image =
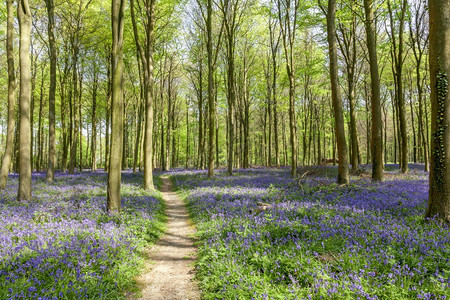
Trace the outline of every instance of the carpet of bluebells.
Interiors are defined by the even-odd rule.
[[[204,171],[179,171],[171,173],[173,180],[186,201],[197,228],[200,242],[197,275],[205,299],[446,299],[450,299],[450,228],[434,219],[423,220],[428,196],[428,174],[421,171],[423,165],[412,165],[407,175],[400,175],[397,166],[387,165],[384,183],[374,183],[366,176],[351,177],[352,181],[348,186],[339,186],[333,182],[337,172],[335,167],[327,166],[300,170],[299,175],[308,170],[308,175],[299,180],[292,180],[287,169],[262,169],[238,170],[231,178],[222,170],[214,179],[207,179]],[[258,210],[257,202],[272,203],[272,208],[264,211]]]
[[[46,174],[32,174],[33,201],[25,203],[16,201],[18,181],[17,175],[10,177],[6,190],[0,192],[0,299],[116,299],[125,298],[126,294],[125,290],[133,289],[134,285],[133,279],[138,273],[144,259],[143,254],[144,247],[159,236],[162,230],[164,209],[160,194],[147,192],[141,189],[142,174],[123,173],[122,188],[122,211],[120,216],[109,215],[106,211],[106,174],[84,172],[77,175],[57,174],[54,184],[47,184],[44,179]]]

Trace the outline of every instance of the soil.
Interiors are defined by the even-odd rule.
[[[165,233],[150,250],[148,262],[146,266],[146,271],[136,279],[141,290],[140,294],[127,298],[130,299],[162,299],[166,300],[173,299],[200,299],[200,293],[196,282],[194,278],[195,272],[193,264],[196,258],[197,250],[195,244],[195,228],[190,220],[185,205],[178,195],[174,192],[169,178],[162,176],[162,186],[163,198],[166,204],[167,225],[167,229]]]

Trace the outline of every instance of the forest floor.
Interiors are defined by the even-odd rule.
[[[194,234],[195,230],[187,212],[185,205],[178,195],[173,190],[169,177],[161,177],[162,181],[161,189],[166,206],[167,224],[167,229],[165,233],[156,243],[154,247],[150,250],[149,259],[146,265],[146,271],[137,279],[138,285],[143,289],[138,296],[144,299],[200,299],[200,294],[194,279],[194,268],[193,263],[195,262],[197,250],[194,244],[195,240]]]
[[[142,186],[143,173],[122,172],[122,195],[120,216],[107,214],[106,205],[106,188],[107,174],[102,171],[80,173],[73,175],[57,172],[53,185],[45,182],[45,173],[32,173],[33,202],[17,202],[18,174],[11,174],[6,189],[0,192],[0,299],[200,299],[220,299],[450,299],[450,227],[435,219],[424,219],[428,196],[428,174],[420,164],[410,164],[408,174],[401,174],[397,165],[385,165],[385,181],[380,183],[370,181],[370,166],[361,166],[362,174],[353,174],[348,185],[336,185],[337,166],[311,166],[299,168],[297,178],[291,178],[289,168],[266,168],[238,169],[229,177],[225,169],[217,169],[214,178],[208,178],[205,170],[190,170],[174,169],[166,173],[154,172],[155,183],[160,191],[146,191]]]
[[[410,164],[410,172],[402,175],[397,165],[385,165],[385,182],[379,183],[370,181],[370,166],[360,166],[366,171],[359,176],[352,175],[350,185],[340,185],[336,184],[337,166],[312,166],[299,168],[298,174],[308,174],[293,180],[288,168],[259,168],[235,170],[233,176],[228,176],[226,170],[217,170],[215,178],[208,178],[205,170],[172,170],[170,174],[177,191],[184,200],[196,228],[198,240],[198,255],[196,263],[196,275],[202,294],[202,299],[450,299],[450,227],[434,219],[423,220],[428,196],[428,172],[423,172],[424,165]]]

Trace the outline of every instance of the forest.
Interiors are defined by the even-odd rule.
[[[450,167],[450,99],[447,75],[450,70],[450,0],[439,0],[8,0],[0,2],[0,299],[396,299],[450,299]]]

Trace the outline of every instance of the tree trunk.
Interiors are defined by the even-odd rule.
[[[79,163],[78,161],[79,172],[82,172],[83,160],[83,146],[82,139],[83,141],[82,120],[82,97],[83,87],[82,89],[83,82],[84,70],[83,63],[81,63],[81,68],[79,78],[79,86],[78,90],[79,92],[77,104],[78,118],[78,122],[79,126],[78,129],[78,134],[77,134],[79,141]]]
[[[5,154],[3,158],[0,176],[0,190],[5,189],[6,183],[12,160],[14,142],[15,122],[15,84],[14,51],[13,45],[14,35],[14,21],[13,4],[14,0],[7,0],[7,30],[6,49],[7,53],[8,75],[8,114],[7,133]]]
[[[340,184],[349,184],[348,158],[347,147],[345,136],[344,122],[341,96],[338,78],[337,52],[335,22],[336,2],[335,0],[329,0],[328,3],[327,26],[327,32],[329,48],[330,64],[330,73],[332,97],[334,112],[335,126],[335,130],[338,152],[338,157],[339,161],[337,182]]]
[[[108,176],[107,197],[107,204],[108,212],[115,214],[119,214],[121,207],[121,197],[120,193],[121,185],[121,169],[123,125],[123,35],[124,15],[126,0],[112,0],[112,40],[112,91],[111,108],[112,112],[111,137],[111,150]]]
[[[98,73],[96,69],[95,70],[96,66],[94,64],[94,78],[92,96],[92,120],[91,118],[92,126],[91,151],[91,170],[94,171],[96,170],[97,166],[96,146],[97,142],[97,115],[96,110],[97,104],[97,100],[98,78]]]
[[[72,56],[72,73],[73,99],[72,103],[73,129],[72,142],[70,151],[69,174],[74,174],[76,161],[77,146],[79,138],[79,126],[78,111],[77,113],[79,97],[78,92],[78,74],[77,69],[78,53],[79,51],[78,46],[75,45],[72,50],[73,51]]]
[[[111,107],[111,69],[112,61],[109,56],[107,67],[107,93],[106,102],[107,100],[106,107],[106,119],[105,140],[105,169],[104,167],[105,172],[108,172],[109,168],[110,146],[110,129]]]
[[[133,169],[133,173],[136,173],[139,162],[139,152],[140,148],[141,132],[142,114],[144,109],[141,103],[142,99],[140,99],[140,102],[138,111],[138,115],[137,117],[138,121],[136,125],[136,132],[135,147],[134,152]]]
[[[30,201],[32,196],[31,193],[31,145],[30,106],[31,92],[30,87],[31,83],[30,60],[30,56],[29,52],[30,48],[31,26],[31,12],[30,12],[28,0],[19,0],[18,7],[18,13],[20,33],[19,55],[20,73],[20,95],[19,100],[20,114],[19,137],[19,179],[18,200]]]
[[[139,52],[144,70],[145,94],[145,114],[144,147],[144,188],[147,190],[154,190],[153,177],[153,124],[154,120],[153,93],[153,58],[155,14],[155,0],[150,0],[145,3],[146,19],[146,45],[145,50],[141,45],[139,38],[134,9],[134,0],[131,0],[130,3],[131,9],[130,9],[135,42]]]
[[[381,106],[380,103],[380,87],[376,46],[376,39],[375,34],[376,34],[374,21],[373,4],[373,0],[364,0],[364,5],[366,20],[366,26],[367,44],[369,55],[371,82],[371,110],[372,114],[371,135],[372,168],[372,179],[376,181],[383,181],[383,156],[382,133]]]
[[[208,154],[208,177],[214,177],[214,170],[215,134],[216,110],[214,94],[214,76],[213,60],[212,37],[212,0],[207,0],[207,18],[206,22],[207,32],[207,45],[208,67],[208,96],[209,118],[209,131]]]
[[[431,162],[429,186],[429,199],[425,217],[436,217],[450,224],[450,154],[450,130],[449,126],[450,120],[450,95],[448,91],[448,75],[450,72],[450,59],[448,55],[450,48],[450,1],[446,0],[431,0],[429,3],[429,26],[430,30],[429,51],[430,80],[431,92],[430,98],[432,111],[431,116],[432,135],[431,136]]]
[[[234,107],[235,99],[234,64],[234,39],[230,36],[227,44],[227,48],[228,56],[227,60],[228,68],[228,92],[227,96],[228,108],[228,140],[228,174],[230,177],[233,173],[234,157],[233,159],[234,151],[234,140],[235,136],[234,131],[235,124],[234,123]]]
[[[57,59],[56,46],[54,34],[54,7],[53,0],[45,0],[46,5],[48,20],[48,27],[47,27],[49,43],[50,71],[49,103],[49,133],[48,156],[48,164],[46,176],[46,182],[53,182],[54,178],[56,163],[56,139],[55,122],[56,110],[55,105],[56,99],[56,65]]]
[[[402,173],[406,173],[408,170],[408,144],[405,113],[406,113],[404,96],[402,75],[404,58],[403,57],[403,39],[404,23],[407,5],[407,0],[402,0],[401,9],[399,22],[398,45],[397,45],[394,26],[393,12],[391,8],[390,1],[388,1],[388,5],[391,27],[391,37],[393,50],[394,72],[396,87],[396,98],[398,107],[399,125],[401,141],[400,148],[401,146],[401,167]]]
[[[41,82],[40,91],[39,105],[38,120],[38,124],[37,149],[36,170],[38,172],[40,172],[42,164],[43,150],[43,130],[42,121],[44,101],[43,97],[44,89],[44,66],[42,66]]]

